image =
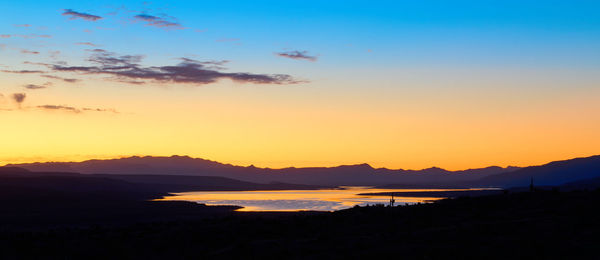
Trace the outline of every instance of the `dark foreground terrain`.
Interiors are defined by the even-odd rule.
[[[233,212],[229,209],[183,204],[163,204],[150,207],[138,206],[129,217],[147,220],[143,222],[134,220],[117,224],[103,223],[85,227],[51,227],[32,229],[11,229],[11,223],[24,211],[13,211],[10,219],[5,219],[7,212],[3,210],[2,230],[0,234],[0,259],[34,258],[47,259],[190,259],[213,258],[257,259],[272,258],[332,258],[371,259],[387,257],[410,259],[447,259],[451,258],[508,259],[597,259],[600,252],[598,237],[600,233],[600,190],[563,192],[553,191],[523,192],[477,197],[464,197],[428,204],[390,208],[381,206],[359,207],[332,213],[309,212],[297,213],[247,213]],[[27,221],[38,221],[45,217],[29,214]],[[172,218],[183,213],[187,218]],[[121,208],[124,214],[130,211]],[[74,209],[63,209],[70,213]],[[107,211],[113,206],[105,206]]]

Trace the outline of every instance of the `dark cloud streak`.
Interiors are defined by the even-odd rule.
[[[52,75],[41,75],[41,77],[49,78],[52,79],[61,80],[65,82],[71,83],[75,83],[81,80],[77,79],[71,78],[65,78]]]
[[[30,90],[44,89],[48,87],[46,86],[49,84],[43,85],[29,84],[24,86],[23,87]]]
[[[0,70],[0,72],[8,73],[23,74],[31,74],[44,73],[44,71],[36,70]]]
[[[84,111],[99,112],[108,112],[115,113],[115,114],[119,113],[117,110],[113,109],[93,108],[78,108],[70,106],[62,105],[40,105],[36,107],[43,110],[68,111],[66,112],[81,113]]]
[[[41,109],[48,110],[63,110],[72,112],[76,113],[80,113],[82,111],[74,107],[69,106],[57,105],[41,105],[36,107]]]
[[[65,16],[70,16],[69,20],[70,18],[71,20],[75,19],[79,19],[78,18],[90,21],[96,21],[101,19],[103,18],[99,16],[86,13],[78,12],[74,11],[71,9],[64,9],[64,12],[61,14]]]
[[[88,61],[97,64],[96,66],[72,66],[45,64],[52,70],[58,72],[71,72],[85,74],[101,74],[113,76],[116,81],[139,84],[146,81],[151,81],[163,83],[176,83],[207,84],[214,83],[221,79],[228,79],[238,82],[260,84],[292,84],[300,82],[288,75],[280,74],[269,74],[235,73],[223,72],[222,66],[227,61],[213,61],[203,62],[186,58],[182,58],[179,64],[171,66],[159,66],[145,67],[138,64],[144,56],[138,55],[132,55],[118,56],[113,53],[100,49],[95,49]]]
[[[144,14],[139,14],[135,16],[134,15],[134,19],[140,20],[146,22],[146,25],[151,26],[162,28],[183,29],[183,28],[180,23],[168,21],[163,18],[155,16]]]
[[[314,62],[317,61],[318,58],[315,56],[308,55],[308,52],[306,51],[291,51],[287,52],[283,52],[275,53],[275,55],[286,58],[300,60],[306,60]]]
[[[40,54],[40,52],[36,51],[26,50],[28,49],[22,49],[20,52],[23,54]]]

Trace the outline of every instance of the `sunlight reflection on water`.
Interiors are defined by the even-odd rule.
[[[368,187],[340,187],[340,189],[302,190],[282,190],[260,191],[209,191],[176,193],[172,196],[167,196],[159,200],[168,201],[190,201],[208,205],[234,205],[244,207],[238,211],[300,211],[304,210],[323,211],[332,211],[349,208],[358,205],[389,204],[390,197],[386,196],[362,195],[358,194],[363,193],[400,192],[419,192],[454,191],[481,190],[479,189],[379,189]],[[399,196],[395,197],[396,205],[400,205],[429,202],[445,198],[443,197],[403,197]]]

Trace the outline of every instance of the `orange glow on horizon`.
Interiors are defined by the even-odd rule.
[[[527,166],[544,164],[553,161],[600,154],[600,117],[599,89],[590,87],[595,81],[584,82],[580,91],[549,90],[543,93],[511,87],[503,88],[475,88],[469,85],[452,89],[432,86],[435,82],[404,82],[399,78],[395,85],[418,84],[409,89],[380,87],[366,93],[357,86],[365,82],[314,83],[306,86],[243,86],[225,82],[209,87],[155,87],[133,88],[90,81],[85,88],[74,88],[58,93],[49,91],[47,95],[29,95],[19,110],[6,97],[0,108],[9,108],[13,111],[0,111],[1,133],[0,164],[46,161],[80,161],[90,159],[106,159],[135,155],[165,156],[184,155],[238,165],[277,168],[345,165],[367,163],[373,166],[395,169],[422,169],[434,166],[454,170],[492,166]],[[120,113],[44,111],[34,108],[40,104],[63,104],[65,100],[75,100],[70,105],[78,107],[100,107],[115,108]],[[345,84],[345,91],[338,88]]]

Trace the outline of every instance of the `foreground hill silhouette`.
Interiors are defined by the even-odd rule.
[[[594,205],[600,204],[600,191],[579,191],[573,192],[539,191],[470,198],[465,197],[427,204],[389,208],[381,206],[361,207],[330,213],[232,213],[190,218],[189,212],[176,207],[162,209],[180,214],[188,213],[188,218],[161,220],[125,225],[98,225],[88,228],[56,228],[45,230],[24,231],[0,229],[0,254],[3,258],[90,259],[124,258],[131,259],[273,259],[277,258],[294,259],[378,259],[383,258],[436,259],[594,259],[597,255],[597,236],[600,232],[599,212]]]
[[[596,177],[600,177],[600,156],[595,156],[548,163],[544,165],[520,168],[514,167],[503,168],[494,166],[484,168],[459,171],[449,171],[435,167],[421,170],[394,170],[383,168],[373,168],[367,164],[328,167],[291,168],[275,169],[237,166],[184,156],[158,157],[146,156],[107,160],[92,160],[81,162],[62,162],[21,164],[8,166],[25,168],[32,171],[77,172],[85,174],[126,175],[155,175],[212,176],[225,177],[247,182],[264,183],[279,182],[299,184],[331,186],[348,185],[376,185],[388,187],[456,187],[491,186],[506,187],[527,185],[532,177],[541,185],[558,185],[569,182]]]

